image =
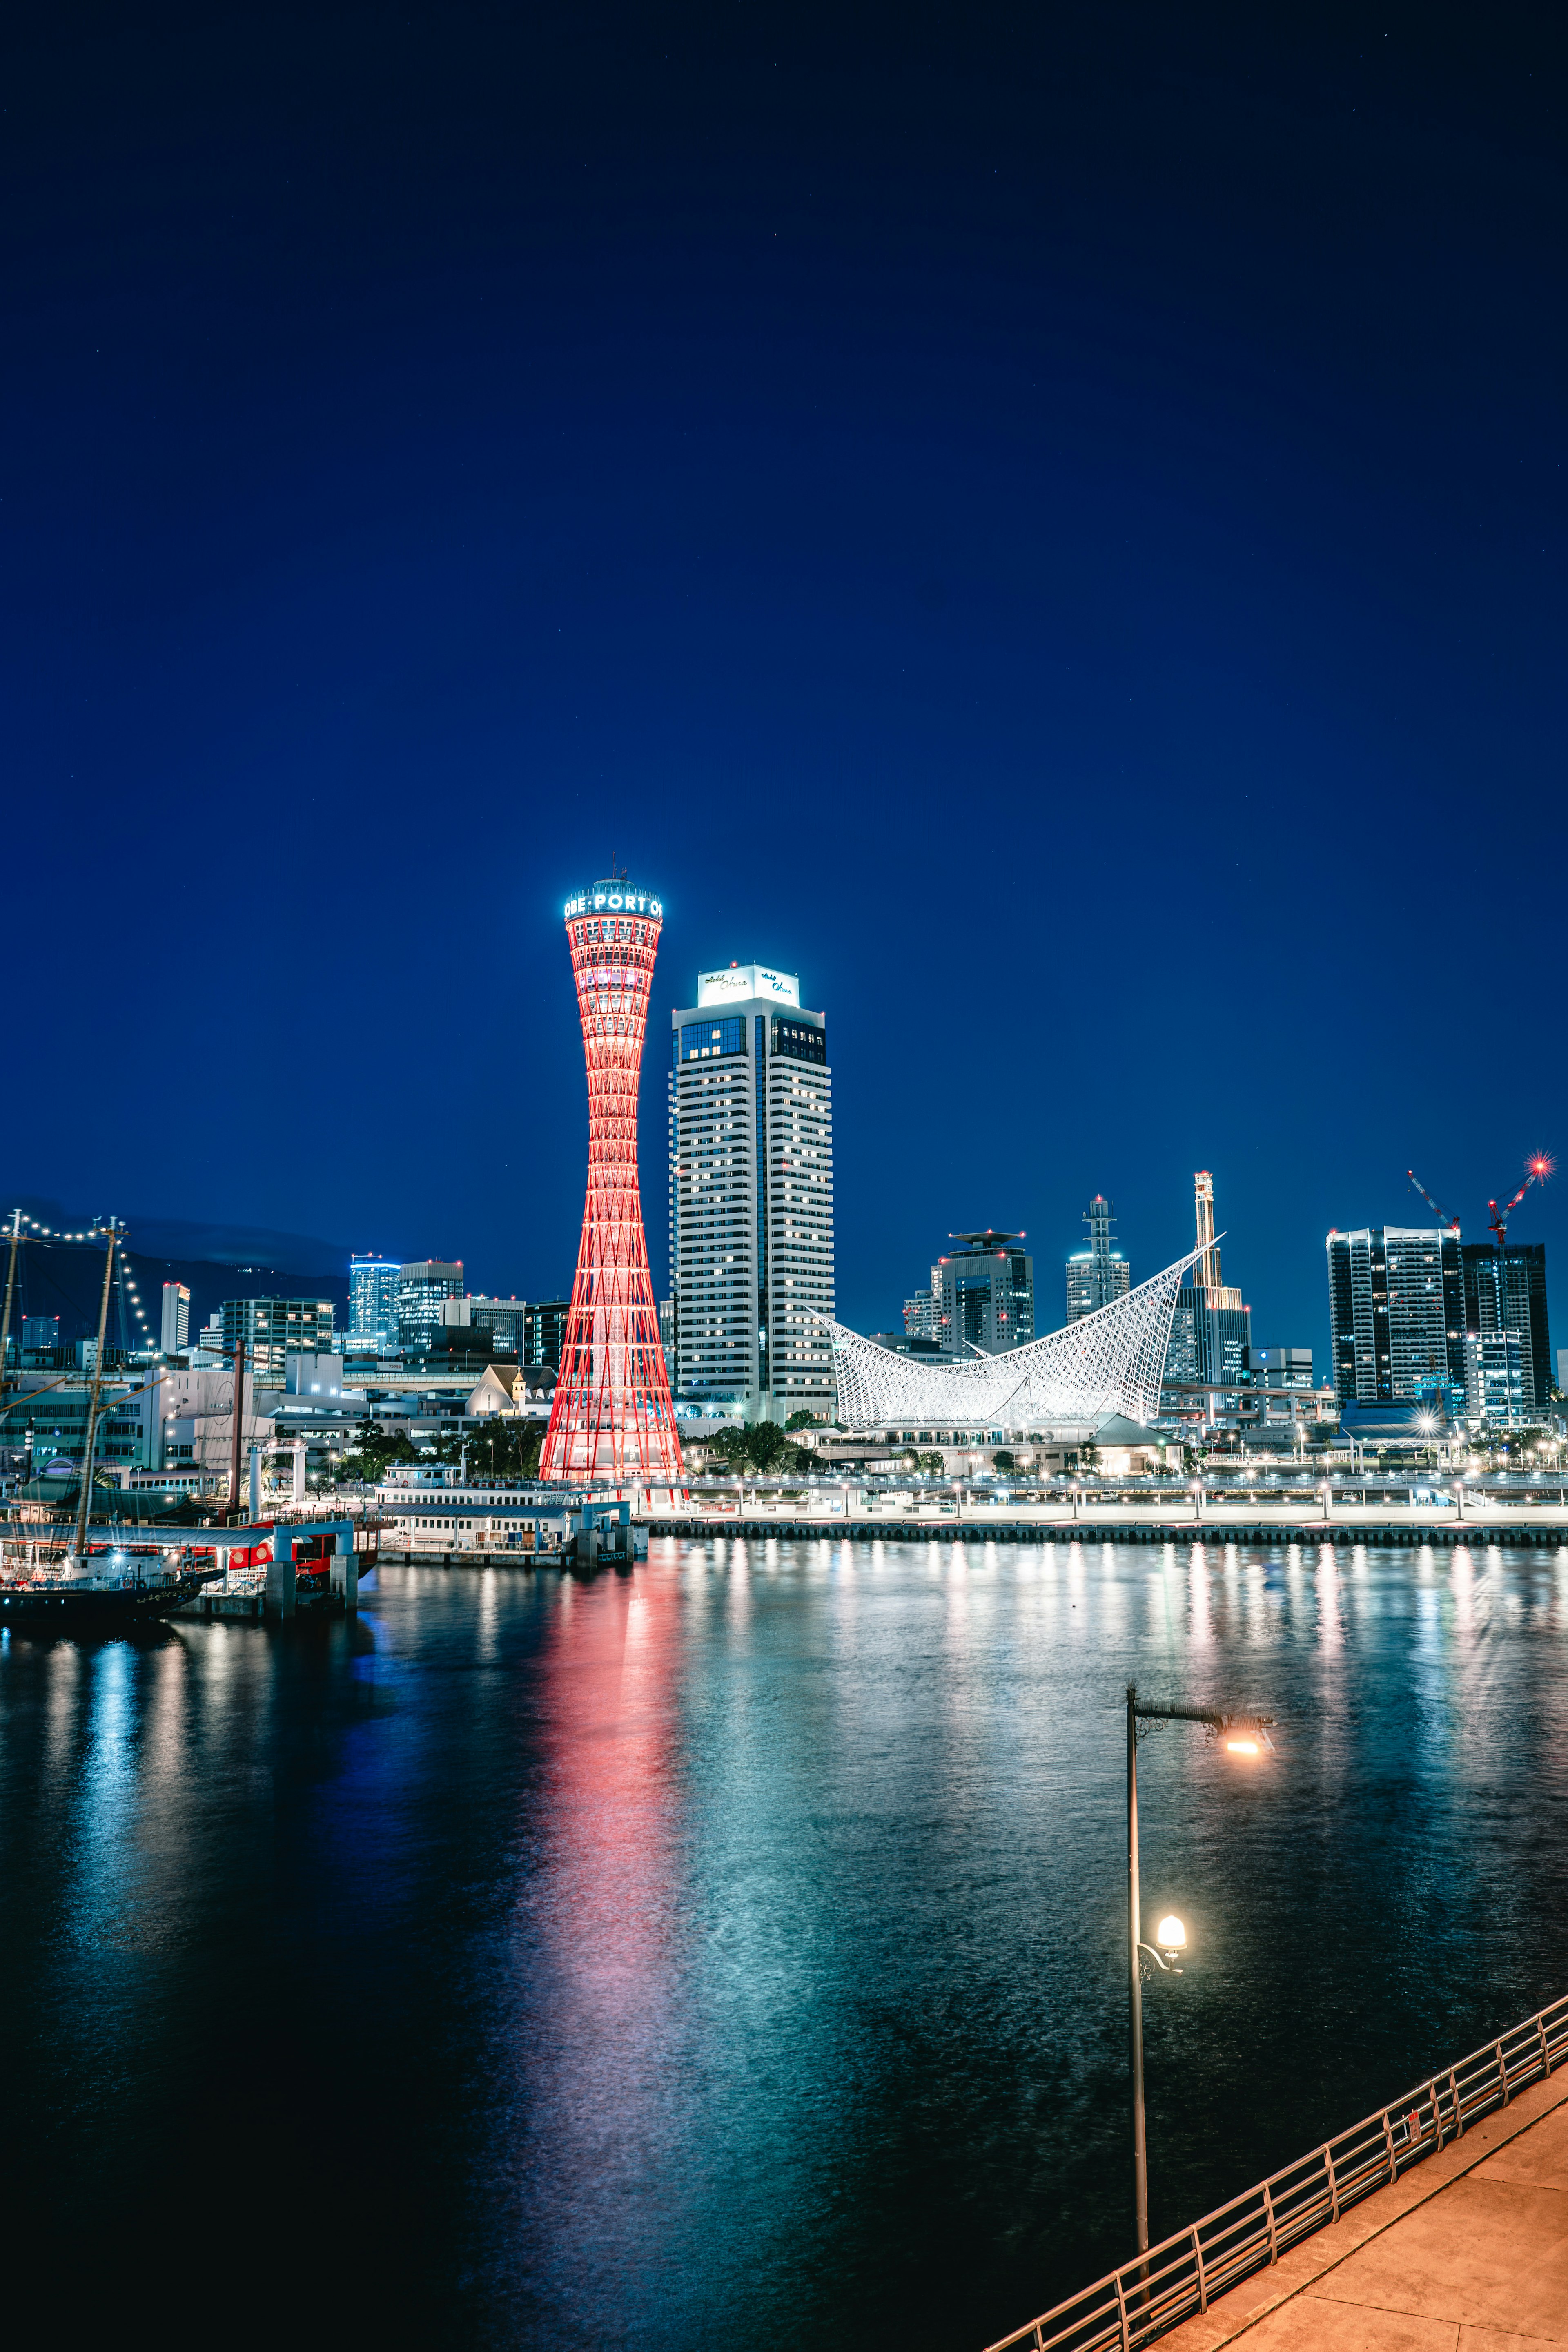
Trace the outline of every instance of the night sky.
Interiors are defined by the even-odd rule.
[[[6,793],[7,1187],[96,1213],[249,1223],[404,1255],[462,1255],[474,1287],[538,1296],[570,1284],[581,1211],[587,1109],[560,900],[617,860],[668,908],[643,1087],[643,1188],[656,1283],[664,1281],[667,1019],[704,964],[757,958],[793,969],[829,1023],[836,1097],[839,1311],[882,1328],[955,1228],[1026,1227],[1049,1324],[1088,1195],[1110,1192],[1137,1279],[1190,1245],[1192,1171],[1207,1166],[1259,1340],[1326,1345],[1326,1228],[1420,1217],[1409,1165],[1484,1239],[1484,1206],[1538,1146],[1562,1147],[1565,67],[1558,11],[1132,7],[534,9],[418,5],[37,10],[4,35],[0,709]],[[1515,1234],[1550,1243],[1560,1336],[1568,1343],[1568,1180],[1517,1213]]]

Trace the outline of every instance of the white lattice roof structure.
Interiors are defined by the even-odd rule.
[[[871,1429],[910,1421],[963,1426],[990,1424],[1009,1431],[1091,1425],[1113,1413],[1145,1424],[1156,1416],[1174,1310],[1182,1278],[1204,1253],[1195,1251],[1113,1303],[1048,1336],[1009,1351],[942,1365],[882,1348],[835,1321],[830,1323],[841,1423],[852,1429]]]

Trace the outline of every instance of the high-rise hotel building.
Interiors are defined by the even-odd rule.
[[[798,977],[751,963],[699,974],[695,1006],[674,1012],[670,1095],[670,1260],[675,1360],[669,1368],[676,1393],[685,1400],[743,1404],[747,1421],[786,1421],[795,1410],[829,1411],[834,1395],[829,1334],[819,1319],[834,1312],[831,1078],[824,1013],[801,1008]]]

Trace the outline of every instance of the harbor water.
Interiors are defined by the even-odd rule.
[[[69,2333],[159,2324],[225,2336],[692,2352],[704,2343],[968,2352],[1131,2252],[1125,2023],[1124,1696],[1271,1712],[1275,1753],[1235,1760],[1189,1727],[1158,1729],[1139,1751],[1145,1918],[1179,1911],[1190,1934],[1186,1972],[1145,1988],[1152,2227],[1159,2237],[1568,1988],[1568,1552],[658,1540],[632,1575],[385,1568],[362,1589],[358,1621],[276,1626],[180,1623],[120,1639],[0,1641],[0,1820],[6,2109],[5,2206],[13,2256],[68,2299]]]

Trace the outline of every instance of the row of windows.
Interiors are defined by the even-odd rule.
[[[744,1016],[733,1016],[717,1021],[683,1026],[679,1033],[677,1057],[682,1063],[745,1053],[746,1046]]]
[[[468,1528],[478,1523],[469,1517],[454,1517],[441,1518],[400,1517],[397,1523],[401,1527],[429,1529]],[[507,1529],[532,1530],[537,1523],[531,1518],[486,1519],[483,1524]]]
[[[827,1058],[825,1028],[778,1019],[774,1022],[773,1052],[779,1056],[824,1066]]]

